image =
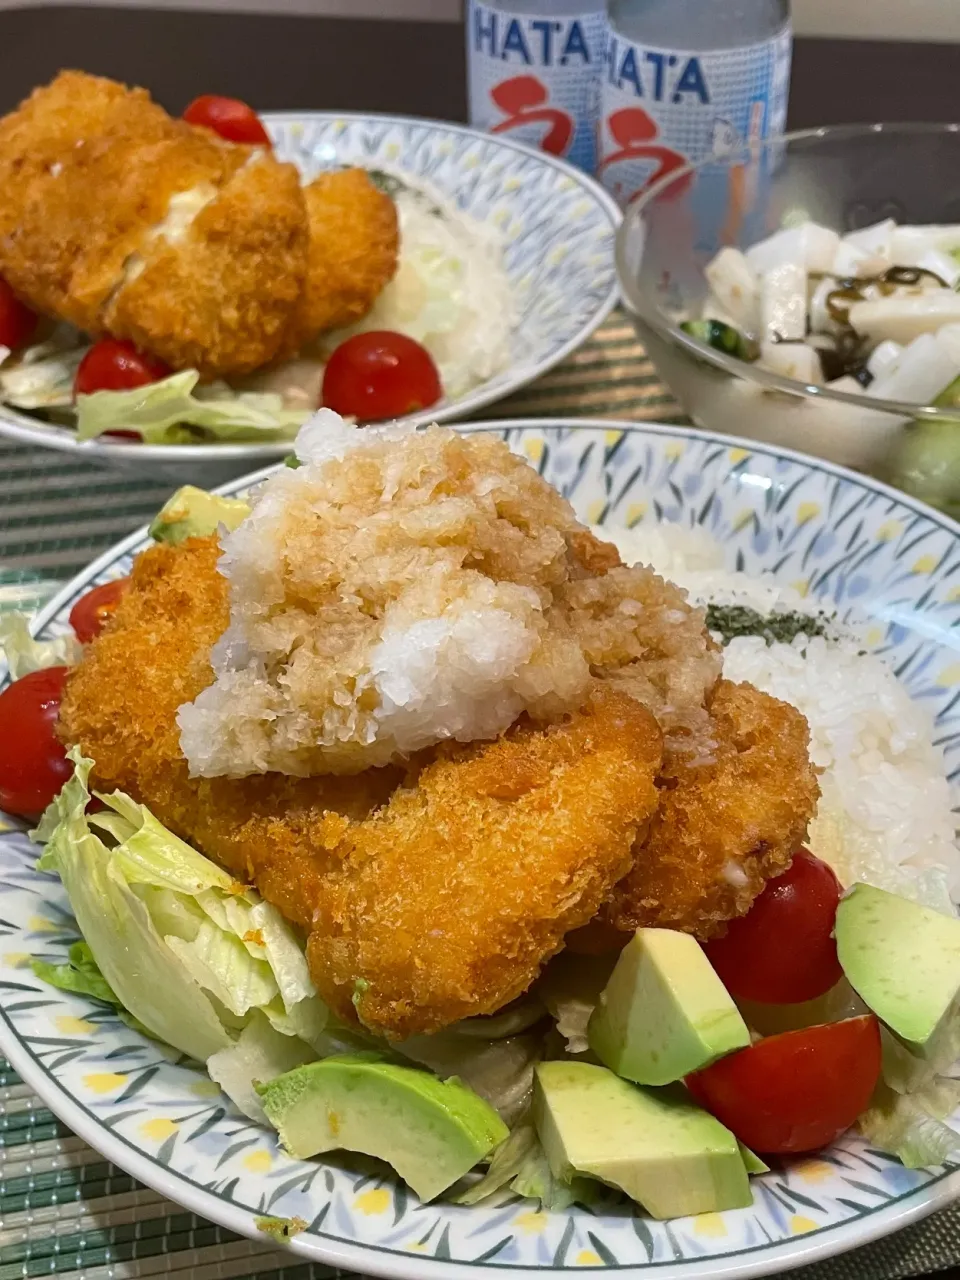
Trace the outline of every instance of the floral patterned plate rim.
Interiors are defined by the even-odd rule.
[[[234,1112],[202,1072],[133,1033],[94,1003],[45,987],[22,962],[27,954],[60,961],[74,934],[60,883],[34,870],[35,852],[17,832],[0,837],[0,1048],[24,1080],[71,1129],[117,1165],[175,1202],[240,1234],[257,1236],[259,1215],[301,1218],[307,1228],[290,1239],[291,1252],[315,1261],[403,1280],[479,1280],[480,1275],[531,1276],[539,1272],[604,1270],[668,1280],[768,1274],[861,1246],[941,1207],[960,1194],[960,1167],[910,1171],[851,1136],[816,1157],[784,1162],[754,1182],[753,1208],[658,1224],[620,1202],[548,1215],[517,1199],[491,1208],[420,1203],[398,1183],[333,1162],[297,1162],[278,1150],[274,1137]],[[890,488],[819,460],[690,428],[574,419],[473,424],[463,430],[499,432],[570,498],[583,518],[613,525],[668,521],[701,525],[726,544],[730,566],[776,575],[876,624],[868,645],[889,657],[914,697],[928,702],[953,780],[960,778],[960,526]],[[141,530],[96,561],[47,605],[36,621],[40,634],[63,628],[72,601],[92,584],[122,575],[147,536]],[[222,488],[236,494],[269,473],[265,471]]]
[[[425,413],[409,415],[409,421],[445,421],[470,415],[541,376],[587,340],[617,304],[619,293],[613,256],[614,234],[622,218],[617,204],[596,181],[569,163],[520,142],[443,121],[378,113],[284,111],[262,113],[279,158],[295,163],[306,178],[341,163],[380,168],[426,181],[466,212],[496,225],[503,235],[505,267],[517,301],[517,317],[511,333],[511,359],[508,367],[453,402],[444,401]],[[72,452],[91,459],[108,458],[126,466],[246,462],[248,469],[284,456],[288,443],[218,443],[190,445],[125,445],[102,440],[80,442],[72,429],[42,422],[0,403],[0,435],[24,443]]]

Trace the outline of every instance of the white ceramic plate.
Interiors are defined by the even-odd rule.
[[[851,1136],[816,1157],[785,1162],[754,1182],[753,1208],[659,1224],[626,1204],[548,1214],[519,1199],[493,1209],[420,1204],[398,1181],[352,1175],[332,1162],[297,1162],[279,1151],[274,1136],[238,1116],[200,1070],[179,1063],[154,1042],[143,1040],[95,1003],[51,989],[35,978],[20,958],[38,954],[59,963],[76,934],[59,881],[34,871],[36,851],[19,836],[0,839],[0,1047],[17,1071],[63,1121],[110,1160],[186,1208],[242,1234],[257,1235],[257,1214],[297,1216],[311,1225],[290,1244],[304,1258],[379,1275],[418,1280],[533,1276],[534,1272],[611,1270],[650,1280],[766,1274],[859,1246],[924,1215],[960,1193],[960,1173],[953,1167],[911,1172]],[[812,459],[685,428],[556,421],[490,424],[472,429],[499,431],[571,499],[583,518],[612,526],[665,520],[703,527],[726,546],[729,566],[768,572],[821,598],[841,615],[872,619],[868,642],[898,668],[912,696],[929,706],[952,778],[960,778],[960,591],[960,526],[875,482]],[[72,602],[93,584],[125,574],[146,536],[141,531],[102,557],[46,607],[37,623],[43,634],[63,627]],[[234,494],[251,485],[250,478],[227,487]]]
[[[308,179],[323,170],[345,164],[390,171],[426,181],[470,215],[497,228],[503,238],[505,266],[517,305],[509,367],[454,402],[442,401],[424,414],[409,415],[409,421],[446,421],[467,416],[536,379],[583,343],[610,312],[619,296],[613,258],[614,235],[621,217],[616,205],[597,183],[573,166],[522,144],[447,123],[381,115],[289,112],[263,115],[280,159],[294,162]],[[130,445],[102,440],[79,442],[71,429],[45,424],[0,404],[0,435],[22,443],[68,451],[84,458],[210,486],[269,463],[289,453],[289,444]]]

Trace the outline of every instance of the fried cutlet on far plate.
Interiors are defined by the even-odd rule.
[[[545,730],[521,724],[498,741],[448,749],[418,760],[403,786],[397,769],[374,769],[352,777],[190,778],[179,744],[176,710],[210,681],[209,649],[227,624],[227,583],[217,571],[218,542],[210,538],[151,548],[137,559],[131,584],[110,624],[89,647],[67,684],[61,711],[61,735],[95,760],[94,783],[100,789],[122,788],[150,807],[160,820],[244,880],[251,881],[289,918],[313,933],[308,950],[319,992],[346,1018],[357,1010],[370,1028],[395,1038],[442,1027],[468,1014],[495,1011],[527,987],[569,930],[589,920],[629,864],[635,838],[657,804],[654,780],[661,761],[661,734],[652,715],[624,694],[601,690],[565,722]]]
[[[0,121],[0,272],[20,296],[38,311],[70,322],[93,336],[106,331],[130,339],[176,368],[195,367],[208,376],[248,372],[275,357],[302,291],[309,233],[299,174],[264,149],[238,146],[169,116],[142,91],[78,72],[64,72]]]
[[[304,287],[284,345],[292,354],[325,331],[347,327],[365,316],[397,269],[400,236],[395,202],[377,188],[363,169],[353,168],[323,174],[303,188],[310,231],[310,243]]]

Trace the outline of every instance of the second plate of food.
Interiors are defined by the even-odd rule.
[[[51,164],[38,199],[51,215],[38,228],[8,209],[18,232],[17,251],[0,269],[20,296],[45,316],[0,364],[0,436],[210,484],[282,457],[301,422],[323,398],[355,416],[440,421],[467,416],[538,377],[582,343],[613,308],[617,294],[612,248],[620,212],[595,182],[562,161],[499,137],[444,123],[388,116],[290,112],[263,116],[277,159],[295,164],[305,189],[305,214],[279,206],[282,170],[263,183],[249,161],[220,188],[180,173],[157,176],[158,154],[146,141],[149,131],[169,132],[171,123],[149,100],[125,97],[125,109],[144,112],[143,147],[131,143],[124,199],[141,186],[162,217],[127,241],[112,268],[123,285],[99,298],[111,265],[77,233],[75,206],[63,196],[99,179],[96,165],[82,174]],[[78,367],[92,344],[81,330],[99,326],[150,355],[149,385],[77,397],[76,390],[131,386],[111,367],[78,379]],[[120,94],[120,87],[92,77],[61,77],[31,99],[31,115],[12,122],[44,137],[60,96]],[[308,239],[307,275],[294,304],[270,295],[240,271],[259,272],[273,296],[285,270],[277,225],[290,214],[284,235]],[[204,280],[223,202],[241,203],[246,236]],[[82,242],[71,254],[71,281],[38,280],[32,266],[49,238]],[[367,388],[370,361],[385,360],[400,370],[382,398]],[[247,346],[261,323],[290,329],[278,351],[272,338]],[[399,334],[399,350],[370,353],[370,332]],[[93,126],[90,142],[112,135],[110,121]],[[217,157],[187,157],[193,164],[223,165],[222,146]],[[253,307],[243,324],[232,324],[231,309]],[[196,140],[180,136],[164,142],[172,151]],[[232,342],[231,328],[243,333],[243,344]],[[191,279],[175,289],[179,271]]]

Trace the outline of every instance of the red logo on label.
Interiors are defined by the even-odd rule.
[[[564,110],[546,105],[549,101],[549,90],[539,79],[532,75],[522,75],[500,82],[489,91],[494,104],[508,117],[491,128],[491,133],[504,133],[528,124],[546,124],[550,126],[540,145],[542,150],[557,156],[565,155],[573,140],[574,124],[572,116]]]
[[[629,199],[636,199],[643,191],[669,174],[685,166],[688,162],[685,156],[673,149],[654,141],[659,135],[658,125],[642,107],[628,107],[613,112],[607,117],[606,124],[613,139],[619,148],[605,157],[598,166],[598,171],[602,171],[612,164],[623,161],[639,159],[657,161],[657,167],[640,189],[633,193]],[[670,196],[678,195],[687,189],[692,175],[688,175],[671,187]]]

